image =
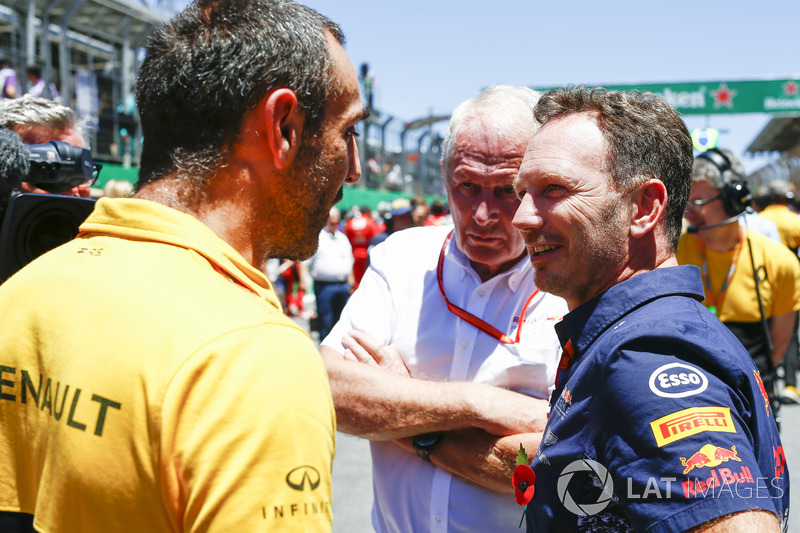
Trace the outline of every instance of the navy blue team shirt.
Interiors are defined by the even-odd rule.
[[[760,376],[749,354],[725,326],[701,304],[704,291],[697,266],[660,268],[630,278],[570,312],[556,327],[563,346],[569,339],[575,352],[569,372],[553,393],[549,418],[540,448],[531,463],[536,476],[534,497],[527,510],[528,532],[626,530],[661,532],[682,531],[733,512],[761,509],[777,514],[785,530],[789,504],[789,479],[780,438]]]

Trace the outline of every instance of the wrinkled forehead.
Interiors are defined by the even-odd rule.
[[[533,127],[519,121],[499,123],[480,117],[475,117],[466,121],[457,134],[448,170],[452,173],[461,169],[477,167],[483,167],[487,169],[518,168],[529,142],[533,135]]]

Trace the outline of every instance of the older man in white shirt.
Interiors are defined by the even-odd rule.
[[[522,239],[510,224],[519,202],[512,186],[528,142],[538,126],[531,113],[539,94],[522,87],[493,87],[455,109],[443,147],[442,169],[454,226],[413,228],[396,233],[371,251],[371,265],[321,350],[329,373],[339,430],[371,440],[374,491],[373,526],[379,532],[440,531],[499,531],[516,529],[522,512],[512,495],[511,475],[520,444],[534,454],[541,439],[560,348],[552,325],[567,311],[562,299],[537,291]]]

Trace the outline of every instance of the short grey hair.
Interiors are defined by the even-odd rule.
[[[717,149],[728,161],[730,165],[730,170],[722,172],[716,164],[707,158],[701,155],[695,158],[692,171],[692,182],[708,182],[716,189],[720,189],[734,181],[745,181],[746,173],[744,167],[738,158],[729,149]]]
[[[539,127],[539,122],[535,119],[533,111],[542,94],[525,86],[495,85],[484,89],[479,95],[460,104],[454,111],[451,116],[447,132],[442,145],[442,163],[446,173],[450,173],[450,164],[454,150],[455,142],[461,127],[468,118],[484,113],[491,113],[493,118],[491,122],[498,135],[503,136],[512,132],[516,135],[519,116],[529,120],[534,133]]]
[[[0,99],[0,127],[6,128],[15,132],[25,139],[27,132],[41,126],[56,133],[61,133],[71,129],[75,130],[83,140],[85,146],[90,146],[85,121],[81,120],[71,108],[50,100],[25,94],[21,97],[13,99]],[[31,144],[39,144],[35,142]]]

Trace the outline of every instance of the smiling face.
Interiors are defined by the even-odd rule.
[[[699,240],[707,240],[718,234],[726,232],[725,225],[707,229],[702,227],[720,223],[729,218],[724,209],[720,191],[707,181],[697,181],[692,183],[689,199],[684,215],[689,224],[699,228],[695,235]],[[728,224],[738,224],[737,220],[732,220]]]
[[[533,133],[531,126],[522,122],[507,135],[494,134],[495,128],[485,122],[479,115],[466,120],[459,130],[450,163],[450,170],[444,169],[446,189],[458,247],[467,256],[475,270],[484,281],[512,267],[524,253],[524,244],[520,235],[512,226],[511,222],[519,202],[514,191],[513,184],[527,144]]]
[[[607,171],[607,145],[592,113],[582,112],[551,119],[536,133],[527,150],[514,187],[522,201],[513,220],[513,226],[521,232],[534,268],[536,286],[544,291],[563,297],[572,309],[605,291],[619,281],[629,257],[629,236],[633,207],[629,194],[618,191],[612,184],[612,177]]]

